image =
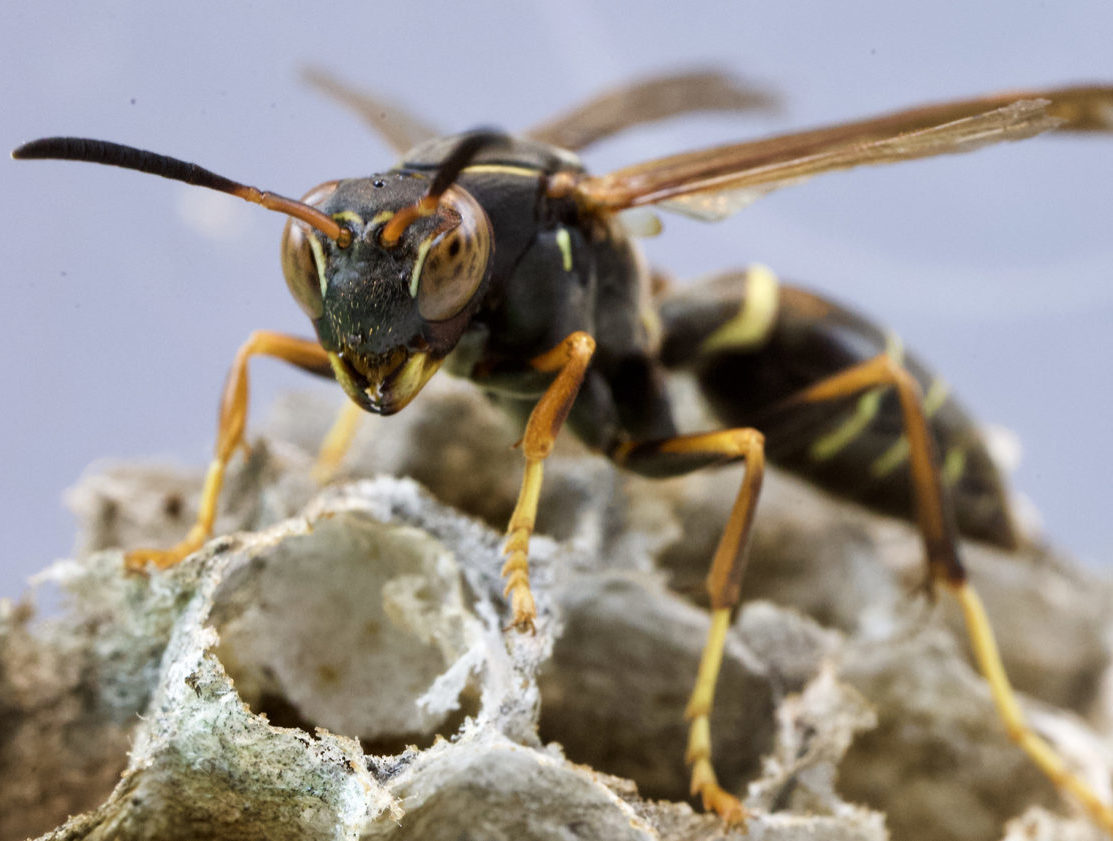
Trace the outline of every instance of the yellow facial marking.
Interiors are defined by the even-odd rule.
[[[400,409],[409,403],[417,394],[428,380],[441,366],[443,359],[434,360],[425,353],[414,353],[409,357],[395,376],[391,389],[399,398],[395,408]]]
[[[383,210],[376,214],[371,220],[368,227],[374,228],[386,223],[388,221],[395,215],[393,210]]]
[[[435,237],[431,235],[423,239],[419,245],[416,259],[411,274],[409,289],[410,296],[416,298],[422,269],[427,255],[433,243]]]
[[[357,384],[353,381],[349,375],[346,367],[337,353],[329,352],[328,359],[331,367],[338,382],[347,394],[354,396],[359,392]]]
[[[358,228],[364,227],[364,221],[355,211],[345,210],[332,214],[332,218],[338,222],[347,222]]]
[[[739,313],[715,330],[703,343],[700,351],[707,352],[736,348],[744,349],[756,346],[765,340],[775,324],[779,301],[779,280],[769,268],[762,265],[753,265],[746,272],[746,291]]]
[[[315,261],[322,299],[325,296],[327,284],[326,277],[326,261],[322,246],[315,236],[309,235],[306,238],[310,246]]]
[[[570,272],[573,266],[571,238],[567,228],[559,227],[556,233],[556,242],[561,252],[562,258],[562,266],[565,272]]]

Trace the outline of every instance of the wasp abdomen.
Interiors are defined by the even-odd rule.
[[[881,354],[889,354],[917,379],[923,394],[923,406],[932,431],[943,480],[951,495],[960,532],[1011,549],[1019,543],[1001,476],[973,419],[950,393],[946,383],[904,350],[899,338],[864,317],[816,294],[781,284],[764,268],[717,277],[691,294],[674,295],[660,303],[664,341],[660,358],[670,367],[690,369],[716,416],[728,426],[753,426],[764,432],[769,460],[835,493],[880,511],[907,518],[913,517],[913,493],[908,469],[909,449],[896,394],[880,386],[829,402],[786,403],[790,397],[827,378]]]

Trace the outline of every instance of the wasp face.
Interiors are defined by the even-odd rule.
[[[390,173],[364,179],[328,182],[312,190],[302,201],[323,211],[352,232],[352,242],[345,248],[294,218],[287,223],[282,245],[283,267],[289,289],[313,322],[320,342],[329,354],[335,375],[350,397],[369,411],[388,415],[403,408],[418,392],[456,344],[479,305],[491,265],[493,235],[486,213],[471,195],[458,186],[449,187],[428,215],[418,216],[391,239],[382,237],[384,227],[402,209],[414,206],[427,192],[430,182],[420,174]]]

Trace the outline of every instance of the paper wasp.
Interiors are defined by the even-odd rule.
[[[403,157],[389,172],[321,184],[299,202],[243,185],[183,161],[101,141],[53,137],[20,146],[14,157],[72,159],[116,165],[220,190],[289,215],[281,248],[287,286],[316,329],[316,341],[257,330],[239,350],[224,389],[215,454],[203,488],[199,519],[184,541],[173,549],[132,551],[129,566],[171,566],[197,549],[209,538],[226,465],[244,440],[249,358],[263,353],[339,382],[356,407],[387,415],[403,409],[440,367],[472,381],[524,421],[525,476],[508,529],[503,569],[513,628],[531,630],[536,614],[528,578],[528,553],[545,459],[565,421],[581,440],[629,471],[667,477],[729,462],[744,461],[744,477],[707,577],[713,621],[689,704],[691,787],[709,809],[732,821],[744,817],[739,801],[719,786],[711,762],[709,717],[727,629],[740,596],[747,544],[767,458],[837,493],[917,521],[922,535],[930,581],[954,593],[963,608],[974,650],[1008,731],[1060,788],[1068,789],[1112,833],[1113,811],[1099,800],[1025,723],[1004,674],[987,619],[959,559],[958,534],[1010,547],[1018,541],[1000,478],[973,422],[924,369],[870,322],[822,297],[780,283],[768,268],[726,273],[705,287],[679,293],[651,293],[652,277],[624,224],[623,212],[650,205],[712,221],[724,218],[766,192],[830,171],[960,152],[1050,131],[1113,130],[1113,87],[1094,86],[1011,93],[912,109],[851,123],[665,157],[598,176],[587,175],[575,153],[597,140],[640,123],[702,109],[740,109],[756,104],[754,95],[716,74],[689,74],[642,82],[601,98],[519,137],[487,129],[443,138],[418,122],[318,75],[317,84],[356,107]],[[724,429],[682,434],[674,422],[664,376],[679,367],[690,369]],[[321,458],[335,461],[351,432],[350,412],[328,437]]]

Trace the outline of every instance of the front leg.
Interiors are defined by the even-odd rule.
[[[161,569],[170,568],[201,547],[211,535],[219,496],[227,464],[238,447],[242,445],[247,414],[248,396],[247,362],[252,356],[262,354],[282,359],[312,373],[332,377],[332,371],[326,351],[316,342],[269,331],[254,331],[238,351],[228,376],[222,396],[214,457],[209,466],[202,493],[197,520],[184,540],[170,549],[140,549],[129,552],[125,557],[125,566],[131,571],[141,571],[150,563]]]
[[[504,551],[507,558],[500,574],[507,579],[505,594],[510,599],[513,616],[511,626],[521,631],[533,631],[536,609],[529,583],[528,546],[535,523],[543,471],[543,462],[552,450],[556,437],[574,402],[595,349],[595,340],[585,332],[577,331],[567,336],[557,347],[529,361],[532,367],[541,372],[558,371],[557,376],[548,387],[530,414],[521,443],[526,463],[521,489],[509,523]]]

